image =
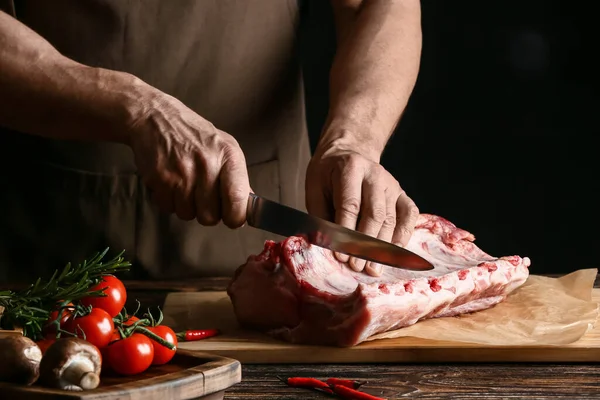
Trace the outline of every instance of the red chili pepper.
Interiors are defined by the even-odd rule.
[[[355,400],[385,400],[385,399],[371,395],[367,393],[356,390],[346,386],[340,385],[332,385],[331,387],[334,393],[339,394],[342,398],[346,399]]]
[[[332,385],[345,386],[354,389],[358,389],[367,382],[365,381],[358,381],[346,379],[332,378],[330,378],[326,380],[326,384]]]
[[[193,341],[200,340],[215,336],[219,334],[219,330],[215,329],[204,329],[202,330],[188,330],[181,332],[177,333],[176,335],[179,340],[189,341]]]
[[[277,378],[286,383],[287,385],[298,388],[307,388],[320,390],[324,391],[328,393],[333,393],[332,389],[330,388],[328,384],[320,380],[314,378],[302,377],[298,377],[282,378],[278,376]]]

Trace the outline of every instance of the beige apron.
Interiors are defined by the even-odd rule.
[[[310,152],[305,120],[301,74],[296,56],[297,0],[51,0],[0,0],[1,7],[44,37],[64,55],[84,64],[128,72],[178,99],[238,140],[247,158],[251,186],[258,194],[304,210],[304,176]],[[79,261],[109,246],[111,256],[122,249],[134,265],[132,278],[170,279],[203,276],[227,276],[251,254],[260,251],[265,240],[274,236],[248,227],[233,231],[223,225],[207,227],[159,213],[136,171],[131,150],[123,145],[49,140],[0,129],[0,159],[2,175],[0,185],[0,282],[29,281],[63,267],[67,261]]]

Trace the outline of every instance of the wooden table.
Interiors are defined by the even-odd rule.
[[[309,376],[318,378],[343,377],[369,381],[370,393],[390,399],[471,399],[546,399],[579,399],[600,398],[600,364],[438,364],[416,365],[405,364],[389,365],[366,364],[290,365],[257,365],[243,364],[243,382],[229,389],[224,398],[228,400],[257,399],[265,400],[306,399],[328,399],[327,395],[286,387],[276,376]],[[224,290],[227,280],[219,278],[184,282],[125,282],[129,292],[127,308],[136,309],[135,299],[139,300],[144,308],[162,306],[168,293],[174,291]],[[596,279],[595,287],[600,287],[600,279]]]

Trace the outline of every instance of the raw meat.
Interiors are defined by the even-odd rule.
[[[529,274],[530,258],[514,256],[496,258],[485,253],[475,245],[474,235],[437,216],[422,213],[407,248],[431,262],[436,267],[433,271],[415,272],[384,266],[382,276],[374,277],[353,271],[346,265],[337,261],[330,251],[310,244],[301,237],[290,237],[279,243],[267,241],[261,254],[249,256],[246,263],[238,268],[227,290],[238,321],[244,327],[264,332],[272,336],[292,343],[349,347],[360,343],[375,334],[405,327],[424,319],[457,315],[487,309],[504,300],[506,296],[525,282]]]

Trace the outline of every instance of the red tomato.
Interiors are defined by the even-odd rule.
[[[113,342],[115,342],[121,339],[120,335],[117,330],[114,330],[109,340],[109,344],[106,346],[99,349],[100,351],[103,362],[102,367],[101,374],[107,374],[113,372],[108,363],[104,362],[108,357],[108,350]]]
[[[112,334],[111,335],[109,339],[109,344],[115,341],[117,341],[121,339],[121,338],[120,334],[117,329],[114,329]],[[103,350],[105,348],[104,346]]]
[[[152,364],[155,365],[160,365],[165,364],[172,359],[176,352],[176,348],[172,350],[155,341],[155,340],[150,339],[153,345],[154,349],[154,358]],[[176,347],[178,342],[175,332],[169,327],[164,325],[159,325],[154,327],[148,327],[147,329],[151,331],[168,342],[174,344]]]
[[[99,348],[106,346],[109,342],[113,335],[114,329],[114,324],[109,314],[101,308],[93,308],[90,313],[84,316],[70,317],[67,321],[64,329],[68,332],[76,334],[79,338],[84,338],[82,331],[85,333],[85,340]]]
[[[127,296],[125,287],[119,279],[111,275],[107,275],[96,285],[89,289],[89,291],[98,291],[104,288],[103,292],[107,296],[91,296],[81,299],[81,304],[85,306],[91,306],[94,308],[100,308],[106,311],[110,315],[111,319],[121,312],[126,302]]]
[[[36,342],[42,353],[42,355],[45,354],[45,353],[49,346],[53,344],[55,341],[55,339],[53,338],[47,337]]]
[[[137,321],[139,321],[139,318],[135,316],[128,316],[128,318],[123,324],[123,325],[128,326],[130,326]]]
[[[127,328],[133,325],[135,322],[139,320],[139,318],[135,316],[128,316],[128,317],[122,324],[124,328]],[[120,334],[116,324],[115,327],[113,331],[116,338],[120,340]],[[115,340],[116,339],[111,339],[111,341]]]
[[[152,363],[154,356],[154,351],[151,340],[143,334],[137,333],[133,333],[130,337],[112,342],[111,344],[104,349],[105,359],[106,363],[112,371],[122,375],[134,375],[142,372],[149,368]]]
[[[44,336],[56,334],[56,325],[50,323],[58,318],[58,309],[54,309],[49,315],[47,324],[46,324],[43,329]],[[70,308],[64,308],[62,314],[60,321],[60,327],[62,328],[71,315],[72,309]],[[68,303],[68,306],[73,306],[73,303]]]

